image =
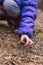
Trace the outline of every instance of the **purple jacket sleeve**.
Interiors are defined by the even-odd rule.
[[[28,35],[30,38],[32,37],[34,29],[34,22],[36,18],[37,10],[38,1],[36,0],[22,0],[22,15],[21,13],[22,18],[20,24],[20,26],[18,32],[19,37],[20,36],[24,34]]]

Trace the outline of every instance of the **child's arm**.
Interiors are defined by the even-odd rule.
[[[21,39],[22,43],[25,38],[26,40],[25,47],[26,45],[30,45],[34,42],[30,39],[32,37],[34,29],[34,22],[36,18],[37,10],[38,0],[22,0],[22,17],[19,30],[18,32],[21,37]]]
[[[29,36],[31,38],[33,34],[34,28],[34,22],[36,18],[37,11],[37,7],[38,1],[36,0],[22,0],[22,15],[21,13],[22,17],[20,25],[18,32],[19,37],[20,36],[24,34]]]

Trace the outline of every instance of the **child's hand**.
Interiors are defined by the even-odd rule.
[[[21,38],[20,43],[26,46],[29,45],[30,45],[34,42],[26,35],[22,35]]]

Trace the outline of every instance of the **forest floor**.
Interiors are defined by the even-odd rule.
[[[19,40],[20,40],[17,33],[16,32],[14,33],[13,34],[12,29],[7,26],[7,22],[5,21],[0,21],[0,65],[43,65],[43,10],[42,12],[39,8],[38,13],[38,15],[36,20],[35,23],[35,29],[34,34],[32,38],[33,42],[34,42],[33,45],[25,47],[25,46],[19,44]]]

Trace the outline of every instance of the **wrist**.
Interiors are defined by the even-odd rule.
[[[29,38],[29,36],[25,34],[23,34],[20,36],[24,36]]]

